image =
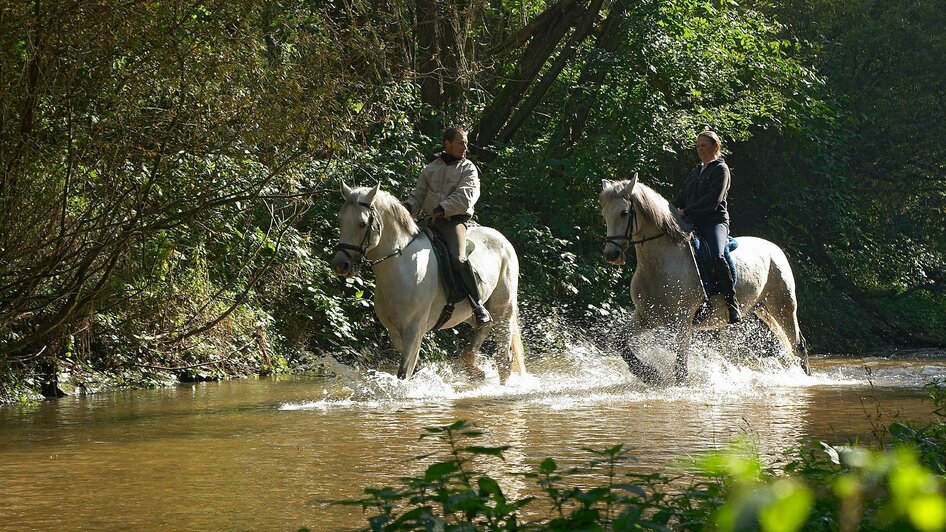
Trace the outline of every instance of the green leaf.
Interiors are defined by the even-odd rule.
[[[495,480],[487,476],[485,476],[478,479],[477,482],[481,493],[491,495],[502,501],[500,502],[505,502],[505,498],[499,485]]]
[[[946,501],[941,494],[925,494],[917,497],[910,501],[907,509],[907,513],[911,523],[918,529],[924,531],[938,531],[946,528]]]
[[[889,430],[892,436],[902,441],[906,441],[913,440],[917,436],[917,432],[911,428],[898,422],[895,422],[889,425]]]
[[[432,481],[438,481],[451,474],[459,470],[459,466],[456,462],[450,461],[452,462],[446,462],[436,463],[429,466],[425,472],[425,480]]]
[[[510,448],[510,446],[507,445],[503,446],[494,447],[476,446],[471,446],[463,448],[464,451],[479,455],[486,455],[503,457],[502,453]]]
[[[460,511],[473,514],[478,513],[485,513],[491,510],[486,504],[485,501],[474,494],[469,492],[451,495],[446,502],[445,507],[445,511],[450,512]]]
[[[791,479],[780,479],[767,488],[774,497],[773,501],[765,505],[759,512],[759,521],[763,531],[768,532],[793,532],[801,529],[807,520],[814,503],[814,494],[802,484]]]
[[[422,506],[411,510],[403,514],[386,528],[393,530],[400,530],[404,524],[413,521],[420,523],[427,523],[432,522],[437,523],[441,523],[439,529],[443,529],[442,526],[443,520],[433,514],[432,509],[427,506]],[[430,527],[434,529],[438,528]]]
[[[641,498],[646,498],[647,495],[645,490],[641,487],[637,485],[633,484],[622,483],[614,484],[614,488],[619,489],[630,492],[636,495]]]

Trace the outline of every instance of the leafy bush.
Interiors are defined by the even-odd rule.
[[[420,438],[435,438],[443,445],[445,457],[427,466],[421,475],[403,478],[400,487],[365,488],[365,498],[335,502],[360,507],[371,513],[366,530],[380,531],[415,530],[745,530],[781,531],[810,530],[943,530],[946,525],[946,483],[943,457],[946,452],[946,389],[937,381],[927,386],[936,420],[924,425],[893,423],[887,428],[894,441],[885,447],[837,446],[822,443],[791,451],[781,468],[763,467],[756,451],[749,440],[735,440],[725,450],[709,453],[693,461],[691,475],[637,474],[629,467],[629,454],[621,445],[599,450],[587,449],[591,457],[586,466],[562,470],[552,458],[543,459],[532,472],[518,473],[535,482],[537,494],[509,500],[497,480],[476,468],[483,459],[502,459],[507,446],[479,446],[474,441],[484,434],[465,421],[425,429]],[[417,457],[424,461],[437,453]]]

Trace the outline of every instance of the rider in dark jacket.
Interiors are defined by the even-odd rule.
[[[720,157],[721,141],[717,134],[711,131],[704,131],[697,136],[697,152],[702,162],[691,171],[684,180],[683,186],[673,203],[679,210],[685,221],[692,224],[696,232],[708,245],[712,255],[711,273],[726,300],[729,323],[737,323],[741,318],[739,309],[735,299],[734,276],[724,254],[724,248],[728,240],[730,219],[727,207],[727,198],[730,185],[730,171],[724,160]]]

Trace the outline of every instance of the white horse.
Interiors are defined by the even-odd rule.
[[[699,275],[690,247],[690,235],[667,200],[647,186],[639,183],[636,173],[633,179],[622,181],[603,180],[600,201],[609,237],[604,249],[605,260],[622,266],[629,245],[634,244],[637,262],[630,289],[635,309],[629,333],[632,340],[641,333],[661,326],[668,327],[676,333],[677,351],[672,373],[678,382],[687,377],[687,353],[693,328],[722,328],[729,322],[722,296],[713,296],[717,301],[709,318],[697,325],[692,325],[693,318],[704,297]],[[794,277],[786,256],[778,246],[763,239],[752,237],[738,237],[738,248],[731,253],[737,270],[736,299],[743,313],[750,309],[767,325],[786,347],[792,362],[797,363],[808,373],[807,347],[798,325]],[[656,369],[640,360],[630,347],[622,354],[633,373],[646,383],[657,383],[661,378]]]
[[[415,371],[423,336],[437,325],[447,299],[440,280],[438,259],[426,234],[420,230],[406,209],[392,196],[378,186],[352,189],[341,183],[341,192],[344,203],[339,213],[340,241],[332,265],[334,272],[345,277],[352,276],[361,262],[368,262],[377,277],[374,304],[375,313],[388,332],[395,347],[402,355],[397,377],[408,379]],[[493,328],[497,334],[497,363],[501,380],[505,381],[511,370],[519,375],[525,374],[524,353],[519,324],[517,298],[519,265],[516,253],[510,242],[499,232],[488,227],[474,226],[469,228],[467,238],[476,245],[468,259],[474,265],[484,303],[494,320],[474,332],[471,342],[460,357],[469,375],[482,379],[483,373],[476,365],[476,353]],[[441,325],[441,329],[452,328],[463,322],[471,325],[475,323],[468,299],[456,304],[451,318]]]

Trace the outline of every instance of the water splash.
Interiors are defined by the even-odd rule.
[[[689,350],[687,381],[683,385],[647,386],[632,375],[618,352],[627,341],[611,320],[579,327],[546,321],[545,326],[525,330],[530,353],[526,359],[527,375],[513,376],[504,384],[500,384],[497,370],[491,359],[480,357],[480,367],[487,373],[484,380],[472,383],[457,362],[425,362],[409,380],[399,380],[391,373],[375,370],[362,371],[342,365],[327,356],[323,365],[334,377],[327,382],[321,396],[310,401],[282,404],[279,408],[285,410],[328,410],[333,409],[384,410],[418,406],[429,407],[465,401],[500,401],[539,405],[551,409],[567,409],[578,406],[653,402],[721,402],[760,397],[788,398],[807,388],[824,387],[902,386],[917,387],[937,378],[946,378],[946,360],[927,353],[919,373],[915,364],[906,369],[888,357],[879,356],[865,365],[845,363],[844,359],[816,357],[812,360],[813,374],[807,376],[760,323],[746,322],[727,329],[724,334],[705,332],[695,334]],[[674,359],[674,337],[666,331],[656,330],[635,339],[635,353],[665,375],[670,375]]]
[[[527,361],[528,374],[512,377],[501,385],[495,365],[489,359],[480,364],[487,376],[482,382],[471,382],[457,362],[436,362],[426,364],[408,380],[400,380],[388,372],[373,370],[361,372],[347,370],[337,374],[325,384],[320,398],[300,403],[286,403],[279,406],[284,410],[324,410],[341,408],[368,409],[383,409],[473,400],[503,400],[545,405],[550,408],[567,408],[583,404],[660,400],[706,400],[709,396],[771,394],[775,389],[784,388],[861,383],[843,376],[820,375],[808,376],[798,367],[785,368],[774,359],[762,360],[750,366],[730,362],[717,353],[702,350],[690,358],[690,378],[684,386],[650,387],[636,379],[619,356],[604,352],[590,344],[580,342],[564,346],[560,353]],[[650,358],[673,360],[672,353],[654,348]]]

